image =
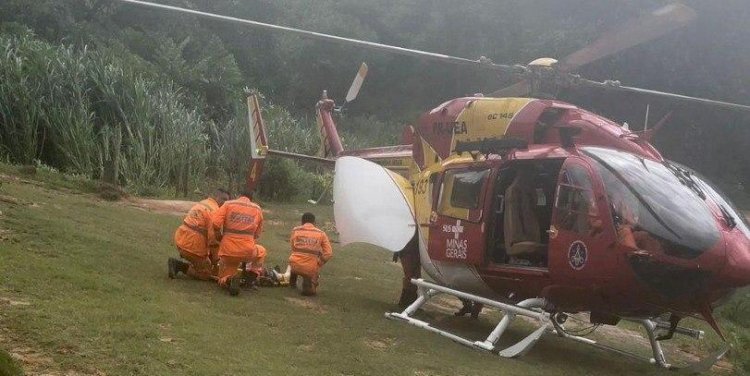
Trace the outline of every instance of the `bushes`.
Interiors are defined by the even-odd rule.
[[[128,185],[136,194],[149,187],[186,186],[189,179],[204,172],[208,146],[203,123],[198,112],[183,107],[181,90],[170,82],[146,79],[108,50],[93,51],[63,46],[53,46],[35,39],[29,31],[17,35],[0,35],[0,142],[2,153],[14,163],[29,164],[37,160],[66,172],[102,179],[110,183]]]
[[[235,192],[244,184],[250,156],[250,134],[247,122],[247,108],[237,108],[235,117],[221,129],[212,123],[212,137],[215,141],[212,149],[214,153],[212,166],[220,166],[219,175],[224,175],[229,183],[228,188]],[[259,195],[264,199],[283,201],[293,199],[310,198],[316,191],[320,192],[323,182],[317,173],[323,171],[308,166],[302,167],[293,161],[272,157],[267,160],[259,187]],[[263,116],[266,126],[271,147],[278,150],[309,154],[313,154],[317,151],[319,139],[314,125],[298,121],[285,109],[272,103],[262,107]]]
[[[201,181],[228,182],[227,187],[236,192],[244,183],[249,157],[250,135],[245,104],[236,97],[234,115],[221,125],[209,119],[200,108],[186,108],[186,103],[200,103],[181,87],[149,70],[149,64],[132,55],[122,57],[123,51],[79,49],[69,46],[54,46],[38,40],[28,31],[16,32],[12,35],[0,33],[0,156],[14,163],[27,165],[41,163],[65,172],[124,186],[136,194],[147,194],[173,187],[184,196]],[[296,163],[270,159],[262,181],[261,196],[269,199],[286,200],[300,196],[308,198],[322,189],[323,180],[310,170],[302,170]],[[270,104],[263,108],[272,147],[283,150],[314,154],[319,144],[314,125],[296,121],[285,108]]]

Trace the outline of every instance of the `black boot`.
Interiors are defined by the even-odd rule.
[[[240,290],[240,276],[236,275],[230,278],[228,282],[228,290],[230,295],[232,296],[236,296],[239,294]]]
[[[417,293],[415,290],[411,289],[402,289],[398,304],[400,308],[404,309],[413,303],[417,298]]]
[[[455,316],[460,317],[464,316],[467,314],[473,314],[474,305],[472,301],[461,299],[461,301],[463,305],[461,309],[455,313],[454,314]]]
[[[168,275],[170,279],[174,279],[180,271],[186,275],[190,264],[175,258],[168,258]]]
[[[478,317],[483,308],[483,304],[477,303],[473,303],[470,314],[470,317],[473,319],[478,319]]]
[[[290,285],[289,283],[290,288],[295,289],[297,288],[297,283],[298,275],[294,273],[291,273],[290,276]]]
[[[169,274],[169,278],[173,280],[176,276],[177,278],[177,273],[181,272],[185,273],[187,272],[187,268],[183,271],[181,267],[182,261],[179,260],[173,257],[170,257],[167,261],[167,273]]]

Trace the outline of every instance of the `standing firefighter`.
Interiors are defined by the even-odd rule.
[[[168,262],[168,276],[173,279],[180,272],[197,279],[206,280],[210,279],[213,273],[213,266],[210,248],[215,241],[212,220],[212,216],[228,198],[228,193],[222,189],[217,189],[211,196],[194,205],[176,231],[174,237],[178,252],[185,261],[169,257]]]
[[[417,286],[411,283],[411,279],[417,279],[421,277],[421,265],[419,252],[418,237],[415,235],[400,252],[395,253],[393,258],[394,262],[400,260],[404,275],[402,279],[402,288],[398,304],[401,308],[405,308],[414,302],[417,298]]]
[[[227,201],[216,213],[213,219],[213,225],[216,230],[222,229],[222,236],[218,252],[219,262],[218,282],[220,286],[226,287],[233,296],[238,294],[241,275],[241,270],[238,270],[242,263],[254,262],[257,253],[256,246],[256,241],[259,237],[262,230],[263,217],[261,207],[252,202],[252,191],[244,190],[236,200]]]
[[[289,261],[291,268],[290,287],[296,288],[297,276],[302,277],[303,283],[303,287],[302,294],[307,296],[316,295],[317,291],[320,268],[332,257],[332,249],[328,238],[325,232],[315,227],[315,216],[311,213],[304,213],[301,220],[302,225],[294,228],[291,234],[290,241],[292,251]]]

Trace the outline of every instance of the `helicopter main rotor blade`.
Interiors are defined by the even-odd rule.
[[[368,68],[367,63],[363,62],[360,67],[346,95],[345,102],[348,103],[354,100],[357,96],[361,88],[365,78],[368,72]]]
[[[189,14],[200,17],[237,23],[261,29],[272,30],[307,38],[332,42],[349,46],[353,46],[402,55],[423,58],[429,60],[479,68],[509,74],[521,74],[525,71],[523,67],[495,64],[488,59],[483,57],[476,60],[413,49],[343,37],[295,28],[282,26],[217,14],[139,0],[116,0],[122,2],[141,6],[166,10]]]
[[[692,8],[677,2],[662,7],[648,14],[630,21],[603,34],[596,40],[587,46],[571,54],[558,63],[556,67],[560,71],[568,72],[602,58],[657,38],[686,25],[696,18],[696,13]]]
[[[684,95],[634,87],[625,86],[621,86],[618,81],[607,81],[601,82],[580,78],[571,86],[584,86],[623,92],[628,92],[665,98],[689,102],[699,104],[710,105],[730,109],[750,111],[750,106],[746,105],[688,96]]]
[[[488,94],[489,97],[522,97],[527,95],[531,93],[531,83],[526,79],[524,79],[510,86],[500,89]]]

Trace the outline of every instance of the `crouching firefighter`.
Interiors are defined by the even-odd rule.
[[[332,248],[329,240],[325,232],[315,227],[315,216],[311,213],[304,213],[301,220],[302,225],[294,228],[290,236],[291,252],[289,263],[291,268],[290,285],[292,288],[296,288],[298,276],[302,278],[302,295],[309,296],[316,295],[319,282],[319,273],[322,266],[332,258]]]
[[[213,215],[229,197],[228,192],[222,189],[216,189],[211,196],[192,206],[182,223],[175,232],[174,238],[176,246],[181,258],[187,261],[169,257],[168,262],[168,278],[175,278],[181,272],[196,279],[209,280],[214,275],[213,260],[210,248],[215,242],[215,234],[212,222]]]
[[[244,273],[241,267],[243,263],[251,263],[257,259],[256,241],[260,236],[262,229],[263,219],[261,207],[252,201],[252,191],[246,190],[241,193],[239,198],[225,202],[223,206],[217,211],[213,218],[213,225],[216,232],[220,229],[222,234],[218,251],[219,261],[218,281],[219,285],[229,290],[230,295],[235,296],[239,293],[240,283]]]

